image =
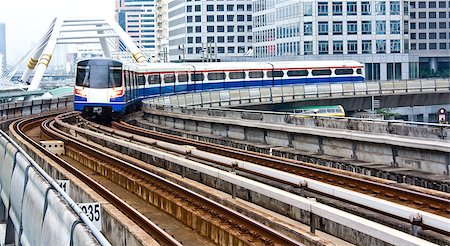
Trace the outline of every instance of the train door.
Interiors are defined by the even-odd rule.
[[[259,87],[263,86],[264,76],[264,72],[261,70],[254,70],[248,72],[248,81],[245,82],[245,86],[254,87]]]
[[[203,82],[205,77],[203,72],[195,72],[191,74],[191,80],[193,83],[194,87],[194,91],[198,92],[203,91]]]
[[[175,86],[175,73],[167,73],[163,75],[163,84],[161,88],[161,93],[164,94],[172,94],[176,91],[174,90]]]
[[[130,99],[130,88],[129,84],[130,84],[128,73],[128,71],[126,70],[124,70],[124,81],[126,90],[125,93],[125,102],[128,102]]]
[[[149,92],[148,96],[157,96],[161,95],[161,90],[162,84],[161,75],[158,73],[151,73],[153,74],[149,74],[147,78],[148,79],[149,87]]]
[[[229,82],[225,84],[225,87],[230,88],[237,88],[246,87],[250,86],[246,84],[246,75],[245,71],[231,71],[233,72],[229,72],[228,77],[229,75]]]
[[[179,72],[177,75],[176,85],[175,88],[175,92],[187,92],[188,90],[189,74],[186,72]]]

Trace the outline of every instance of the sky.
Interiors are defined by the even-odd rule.
[[[7,65],[13,65],[31,49],[43,36],[48,29],[53,19],[57,17],[103,17],[114,18],[114,12],[115,0],[0,0],[0,22],[5,23],[6,29],[6,41]]]

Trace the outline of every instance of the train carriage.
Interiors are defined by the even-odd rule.
[[[116,60],[104,58],[95,58],[81,61],[77,65],[77,70],[74,105],[75,109],[90,114],[122,114],[129,110],[133,110],[144,98],[182,93],[241,88],[303,84],[359,82],[364,80],[363,65],[355,61],[314,61],[248,62],[191,63],[161,63],[139,64],[124,64]]]

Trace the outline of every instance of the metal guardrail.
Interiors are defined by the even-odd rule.
[[[351,83],[345,83],[333,84],[329,83],[283,86],[235,89],[230,90],[212,91],[184,94],[180,94],[155,98],[146,101],[161,105],[194,106],[210,107],[219,106],[230,106],[248,103],[253,103],[270,102],[274,103],[298,101],[300,99],[324,98],[365,95],[373,96],[380,95],[400,94],[434,92],[450,92],[450,79],[434,79],[436,80],[386,81],[374,81]]]

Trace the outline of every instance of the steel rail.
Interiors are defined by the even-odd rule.
[[[313,179],[318,175],[322,176],[317,180],[331,185],[335,185],[355,191],[359,193],[369,193],[366,191],[371,191],[373,196],[396,203],[400,204],[396,197],[404,203],[410,201],[411,206],[423,211],[426,200],[431,200],[433,205],[426,210],[431,211],[430,215],[436,214],[448,219],[450,210],[450,201],[447,199],[418,192],[391,186],[341,174],[336,174],[329,171],[311,167],[304,167],[293,164],[277,158],[272,160],[265,154],[257,155],[244,151],[241,157],[240,152],[225,146],[212,145],[194,140],[192,142],[181,137],[173,136],[167,136],[165,134],[150,132],[151,136],[162,141],[175,143],[178,145],[188,145],[193,146],[200,150],[227,156],[215,162],[226,162],[227,157],[231,157],[255,164],[258,164],[275,169],[272,176],[276,176],[283,181],[283,177],[287,180],[295,180],[291,177],[281,175],[279,170]],[[150,131],[135,126],[113,123],[113,127],[124,129],[131,128],[135,134],[149,136],[145,133]],[[426,220],[423,224],[442,230],[435,223]],[[403,214],[402,218],[408,220],[411,213],[406,213],[402,210],[399,214]],[[249,172],[249,165],[243,164],[241,165],[248,167],[240,169]],[[309,169],[314,172],[308,174]],[[297,171],[304,168],[306,171]],[[318,186],[311,183],[309,186]],[[288,170],[295,167],[294,171]],[[258,175],[257,171],[252,173]],[[343,178],[347,183],[341,181]],[[178,150],[182,152],[188,150]],[[191,150],[192,153],[197,150]],[[296,181],[294,184],[300,184]],[[158,147],[163,147],[164,144]],[[258,159],[262,156],[263,159]]]
[[[263,238],[260,238],[270,244],[271,242],[277,245],[301,245],[300,243],[280,233],[275,230],[260,223],[229,208],[208,198],[203,196],[177,184],[152,173],[149,171],[137,166],[126,162],[113,156],[98,152],[92,147],[82,143],[76,143],[72,136],[66,133],[62,132],[56,135],[64,135],[64,141],[66,145],[75,147],[77,148],[82,147],[84,153],[91,154],[95,154],[108,164],[117,163],[118,166],[131,170],[139,175],[143,178],[151,180],[152,183],[156,183],[166,187],[171,193],[176,192],[182,196],[186,197],[186,200],[194,200],[206,205],[217,211],[219,216],[235,222],[236,226],[244,226],[253,230]],[[60,118],[57,117],[57,121],[68,116],[64,115]],[[97,155],[99,153],[101,157]]]
[[[25,134],[25,132],[33,127],[36,123],[32,122],[37,120],[33,118],[17,122],[14,128],[19,135],[28,142],[55,162],[70,172],[102,196],[112,204],[127,215],[132,220],[143,228],[143,230],[150,234],[155,240],[164,245],[175,245],[179,246],[183,245],[180,243],[154,223],[120,198],[97,182],[54,154],[45,149]],[[43,132],[51,136],[55,134],[47,127],[49,120],[42,120],[41,118],[42,124]]]

